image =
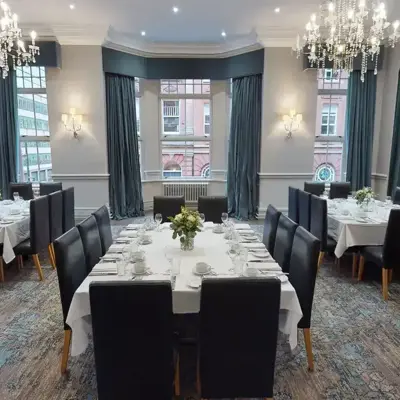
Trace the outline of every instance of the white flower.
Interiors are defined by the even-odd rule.
[[[197,222],[196,221],[196,220],[195,216],[192,215],[191,214],[188,218],[189,221],[193,223]]]
[[[183,216],[182,216],[181,212],[179,215],[178,213],[175,217],[175,220],[176,222],[180,222],[181,221]]]

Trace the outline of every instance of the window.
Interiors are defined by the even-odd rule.
[[[207,178],[202,171],[210,164],[210,146],[211,122],[210,111],[211,107],[210,80],[187,80],[160,80],[160,89],[161,129],[160,136],[162,153],[163,175],[164,179],[202,179]]]
[[[347,90],[348,74],[342,70],[336,71],[328,69],[324,71],[318,71],[318,95],[317,106],[316,135],[314,149],[314,158],[313,167],[314,179],[318,181],[330,182],[334,180],[345,180],[345,159],[344,155],[345,151],[345,123],[347,96]]]
[[[201,173],[201,175],[205,178],[209,178],[210,176],[210,166],[208,165],[206,165],[203,169]]]
[[[52,179],[52,164],[50,144],[50,134],[49,130],[46,86],[45,67],[16,67],[17,85],[18,124],[20,137],[19,160],[19,181],[48,181]]]

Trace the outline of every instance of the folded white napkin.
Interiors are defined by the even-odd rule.
[[[133,238],[137,237],[137,232],[135,231],[122,231],[120,234],[121,237],[126,237]]]
[[[254,266],[261,271],[274,271],[278,272],[282,271],[281,267],[276,262],[272,263],[271,263],[265,262],[267,263],[250,263],[251,266]]]
[[[242,243],[243,247],[250,249],[265,249],[265,245],[262,243]]]
[[[139,230],[140,228],[143,224],[130,224],[125,228],[132,230]]]
[[[249,224],[243,223],[238,223],[240,224],[235,224],[234,226],[235,230],[250,230],[251,228]]]
[[[92,270],[89,274],[90,276],[99,275],[116,275],[117,273],[117,267],[115,263],[108,263],[104,262],[98,264],[94,266]]]
[[[118,253],[122,252],[126,245],[124,244],[112,244],[108,250],[108,253]]]
[[[102,258],[102,260],[107,261],[114,261],[122,259],[122,254],[116,253],[111,253],[113,252],[105,254]]]

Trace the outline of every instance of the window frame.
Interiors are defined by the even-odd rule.
[[[322,109],[321,116],[321,128],[320,132],[321,136],[325,137],[328,136],[337,136],[337,121],[338,107],[335,103],[333,105],[331,101],[329,104],[328,102],[328,112],[324,112]],[[322,128],[323,126],[327,127],[327,132],[326,134],[322,133]],[[330,133],[330,127],[333,126],[334,128],[333,133]],[[330,120],[331,117],[334,117],[334,123],[331,123]],[[324,123],[324,117],[328,118],[326,123]],[[333,114],[332,112],[333,107],[336,110]],[[323,104],[323,108],[324,110],[324,106]]]

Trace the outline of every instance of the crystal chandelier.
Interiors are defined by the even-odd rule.
[[[22,38],[22,33],[20,28],[18,28],[18,17],[16,14],[12,14],[10,8],[7,3],[1,1],[0,5],[3,15],[0,20],[1,27],[0,36],[0,68],[2,72],[2,77],[6,79],[11,65],[13,69],[17,66],[21,66],[23,63],[27,65],[29,62],[36,63],[35,56],[39,54],[39,47],[35,45],[36,32],[32,31],[30,35],[33,43],[29,45],[27,51]]]
[[[348,72],[352,72],[354,59],[360,55],[361,61],[361,79],[364,83],[364,76],[367,70],[368,61],[371,60],[375,65],[374,73],[377,74],[380,46],[388,43],[391,47],[395,46],[400,37],[400,21],[395,21],[391,24],[387,20],[385,4],[374,0],[329,0],[322,3],[320,10],[320,15],[312,14],[310,20],[306,25],[306,31],[303,37],[305,43],[302,43],[298,34],[296,48],[298,58],[303,50],[308,54],[308,58],[312,67],[324,69],[326,60],[330,61],[334,70],[342,69]],[[392,29],[388,29],[392,24]]]

